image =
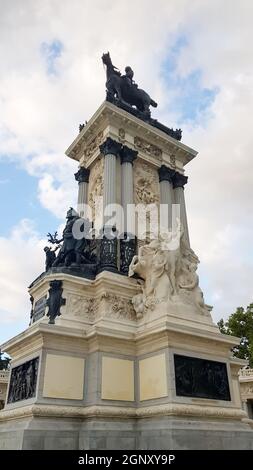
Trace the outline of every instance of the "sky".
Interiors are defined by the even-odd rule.
[[[46,234],[61,226],[68,208],[77,202],[77,185],[73,175],[78,165],[63,154],[78,133],[78,126],[93,115],[105,98],[105,75],[101,59],[102,53],[109,50],[114,64],[123,71],[126,65],[132,65],[136,81],[159,105],[151,114],[169,127],[183,128],[182,142],[198,151],[198,155],[185,169],[189,179],[185,190],[191,246],[200,258],[199,275],[206,303],[213,305],[213,321],[225,318],[239,306],[246,306],[252,302],[253,255],[251,246],[253,237],[253,206],[252,163],[253,134],[251,129],[253,102],[252,18],[253,4],[251,0],[152,0],[33,0],[0,0],[0,155],[0,344],[28,327],[30,307],[27,286],[43,271]]]

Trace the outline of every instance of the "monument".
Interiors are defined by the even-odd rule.
[[[127,66],[123,75],[113,64],[108,52],[102,58],[107,70],[106,99],[88,122],[80,126],[78,135],[66,152],[67,156],[79,164],[75,177],[78,184],[78,209],[68,209],[65,227],[62,236],[48,234],[50,246],[45,248],[46,262],[45,270],[29,287],[31,303],[30,326],[24,331],[1,346],[12,357],[11,370],[5,407],[0,413],[0,449],[253,449],[252,422],[242,407],[237,373],[245,362],[232,357],[231,349],[240,339],[221,334],[212,320],[210,306],[206,305],[196,272],[199,261],[190,244],[184,193],[187,177],[184,172],[186,166],[198,153],[181,142],[182,134],[180,129],[173,130],[150,116],[150,106],[157,106],[154,100],[134,82],[132,68]],[[143,209],[147,225],[143,236],[142,225]],[[153,222],[158,213],[158,222]]]

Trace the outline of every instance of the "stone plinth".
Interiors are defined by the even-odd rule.
[[[2,346],[13,357],[12,369],[39,357],[37,381],[34,396],[10,403],[6,402],[6,408],[0,414],[0,448],[29,449],[184,449],[215,448],[219,449],[252,448],[252,435],[246,413],[242,408],[237,374],[243,362],[230,357],[231,346],[238,343],[237,339],[220,333],[210,317],[191,312],[158,312],[155,318],[144,317],[137,319],[130,300],[140,290],[137,281],[117,274],[103,272],[93,281],[66,275],[56,275],[62,280],[63,296],[66,300],[54,325],[48,324],[48,318],[43,316],[25,331]],[[229,397],[223,399],[188,396],[179,395],[175,367],[175,356],[189,357],[223,364],[226,370]],[[39,280],[30,291],[35,299],[46,294],[49,286],[52,275]]]

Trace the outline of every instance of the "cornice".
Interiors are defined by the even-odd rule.
[[[200,418],[207,419],[213,418],[216,419],[222,419],[241,420],[247,418],[246,412],[241,409],[237,408],[217,406],[190,404],[167,403],[169,404],[145,406],[137,408],[133,407],[123,407],[106,405],[102,406],[96,405],[84,407],[76,406],[67,406],[35,404],[12,409],[5,409],[0,412],[0,421],[7,421],[15,419],[21,419],[33,417],[44,418],[76,418],[80,419],[95,418],[117,418],[121,419],[140,418],[148,418],[164,416],[188,417],[200,419]]]
[[[182,161],[184,166],[197,155],[196,151],[166,134],[162,131],[134,116],[130,114],[126,111],[117,107],[105,100],[81,131],[66,151],[67,156],[78,161],[82,159],[85,149],[96,137],[99,133],[104,132],[108,126],[117,127],[120,132],[123,128],[129,129],[137,135],[150,139],[154,144],[175,155]],[[122,141],[120,135],[117,140]],[[105,138],[110,135],[108,134],[103,136]],[[91,161],[91,155],[87,160]],[[113,134],[111,137],[114,138]]]

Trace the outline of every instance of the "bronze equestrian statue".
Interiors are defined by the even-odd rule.
[[[125,75],[121,75],[120,71],[113,65],[110,56],[109,52],[103,54],[102,59],[103,62],[106,66],[106,75],[107,79],[106,83],[107,95],[107,99],[112,102],[116,100],[126,105],[134,106],[141,112],[148,117],[150,116],[150,106],[157,107],[157,103],[143,90],[138,88],[138,85],[134,82],[133,77],[133,72],[130,66],[125,68]]]

